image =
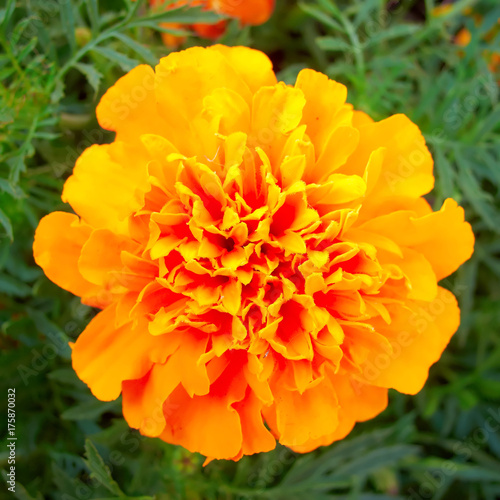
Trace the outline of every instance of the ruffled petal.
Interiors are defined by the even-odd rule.
[[[81,254],[82,248],[92,233],[92,228],[81,221],[78,216],[64,212],[54,212],[41,219],[36,231],[33,247],[34,257],[36,262],[50,279],[59,286],[84,299],[96,295],[101,288],[84,278],[78,270],[77,264]]]
[[[438,280],[448,276],[472,255],[474,243],[474,236],[470,224],[464,221],[464,211],[453,199],[446,199],[440,211],[427,213],[426,215],[419,217],[413,212],[407,211],[401,211],[377,217],[363,224],[360,228],[389,238],[397,244],[411,248],[423,255],[431,265]]]
[[[370,195],[362,206],[369,214],[387,198],[402,197],[417,198],[427,193],[432,189],[434,184],[433,169],[433,160],[426,146],[425,141],[418,127],[404,115],[395,115],[379,122],[365,123],[359,127],[360,137],[357,149],[338,173],[362,175],[372,152],[384,146],[386,150],[377,182]]]
[[[274,0],[250,0],[239,2],[234,2],[234,0],[209,0],[209,6],[217,12],[239,19],[242,24],[255,25],[259,25],[264,23],[268,20],[272,13],[274,8]]]
[[[380,322],[375,326],[380,333],[386,336],[390,343],[390,348],[378,353],[372,353],[362,367],[364,380],[367,384],[396,389],[400,392],[408,394],[415,394],[420,391],[427,380],[429,369],[440,357],[459,325],[460,319],[460,312],[454,294],[439,286],[437,297],[431,303],[420,303],[413,312],[396,305],[390,309],[392,320],[390,327]]]
[[[111,305],[96,315],[73,345],[72,356],[73,367],[80,379],[86,383],[97,398],[104,401],[115,400],[120,394],[123,380],[138,379],[144,376],[153,365],[153,354],[155,349],[161,349],[162,345],[169,342],[161,337],[154,337],[144,330],[142,325],[135,327],[131,322],[115,328],[116,312],[115,306]]]
[[[161,437],[167,441],[180,444],[191,451],[196,451],[214,459],[229,459],[238,455],[243,445],[243,438],[241,418],[233,404],[244,399],[247,385],[244,379],[238,372],[237,363],[232,363],[212,385],[208,395],[190,397],[183,388],[178,388],[167,400],[164,407],[167,425]],[[191,431],[197,429],[196,433]]]
[[[126,218],[141,207],[144,201],[144,194],[149,188],[147,181],[147,159],[139,155],[136,149],[127,146],[120,142],[116,142],[110,145],[95,145],[85,150],[77,161],[73,173],[65,183],[62,197],[64,201],[69,203],[85,222],[96,228],[107,228],[114,232],[123,234],[128,232]]]
[[[149,65],[139,65],[121,78],[105,93],[97,107],[96,112],[99,123],[105,129],[115,131],[117,140],[129,143],[137,143],[140,139],[140,135],[148,133],[155,134],[161,134],[166,132],[167,124],[157,111],[155,93],[155,73]]]

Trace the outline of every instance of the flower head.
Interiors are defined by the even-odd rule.
[[[199,7],[212,11],[218,14],[240,20],[241,25],[259,25],[265,23],[270,17],[274,8],[274,0],[176,0],[164,6],[166,0],[150,0],[150,6],[169,9],[182,6]],[[190,26],[185,26],[178,23],[164,23],[163,27],[167,28],[180,29],[184,27],[192,29],[199,36],[215,40],[223,34],[226,28],[227,22],[223,20],[213,24],[197,23]],[[162,37],[166,45],[174,47],[182,43],[183,38],[167,33],[163,33]]]
[[[34,245],[35,259],[52,281],[82,298],[84,303],[102,308],[73,345],[72,366],[98,399],[111,401],[122,394],[124,417],[133,428],[213,458],[232,458],[272,449],[276,440],[302,453],[346,436],[357,422],[372,418],[386,408],[388,387],[412,394],[418,392],[458,326],[460,314],[454,295],[436,284],[472,255],[474,236],[461,208],[451,198],[435,213],[422,196],[433,188],[433,162],[418,127],[402,114],[376,122],[346,103],[347,88],[312,70],[301,70],[294,87],[277,82],[270,61],[263,53],[243,47],[212,46],[173,53],[161,60],[155,72],[147,65],[138,66],[107,91],[96,110],[100,125],[117,133],[113,144],[91,146],[82,154],[64,187],[63,196],[77,214],[55,212],[43,218],[37,230]]]

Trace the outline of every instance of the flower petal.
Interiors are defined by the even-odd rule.
[[[420,391],[427,379],[430,366],[438,360],[459,325],[460,314],[455,297],[446,289],[439,287],[437,297],[431,303],[424,303],[413,313],[398,307],[390,308],[392,321],[390,329],[384,324],[380,323],[376,327],[381,334],[385,335],[391,344],[391,351],[376,354],[370,357],[363,367],[363,376],[366,383],[383,387],[392,388],[407,394],[415,394]]]
[[[152,357],[153,350],[167,343],[163,336],[153,337],[141,327],[134,327],[132,323],[127,323],[115,329],[115,308],[113,304],[97,314],[78,338],[73,347],[72,356],[73,367],[80,379],[86,383],[97,398],[104,401],[115,400],[120,394],[123,380],[138,379],[144,376],[153,364]]]
[[[85,150],[76,163],[73,173],[65,183],[62,197],[82,218],[85,222],[96,228],[107,228],[118,233],[128,233],[125,218],[142,206],[144,193],[148,189],[147,182],[147,160],[137,154],[137,150],[128,147],[122,143],[116,142],[111,145],[95,145]]]
[[[64,212],[53,212],[41,220],[36,231],[33,247],[34,257],[36,262],[50,279],[59,286],[81,297],[89,297],[98,293],[100,288],[83,277],[78,270],[77,265],[83,246],[90,236],[92,231],[91,227],[82,222],[76,215]]]

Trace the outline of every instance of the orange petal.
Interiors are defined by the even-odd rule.
[[[198,23],[193,24],[193,28],[196,33],[202,37],[211,39],[215,40],[221,36],[224,32],[228,23],[224,19],[214,24]]]
[[[85,244],[84,244],[78,264],[78,268],[83,277],[91,282],[101,286],[108,284],[108,288],[113,286],[122,287],[126,289],[130,287],[125,276],[125,267],[121,260],[121,251],[131,251],[135,249],[136,244],[128,238],[122,236],[116,235],[107,229],[94,230]],[[121,274],[122,278],[118,275]]]
[[[154,351],[165,343],[161,336],[155,338],[149,334],[142,324],[136,328],[129,322],[118,328],[115,328],[115,306],[109,306],[94,317],[73,346],[72,357],[73,367],[80,379],[86,383],[97,398],[104,401],[114,400],[120,395],[122,382],[131,379],[139,379],[151,368]]]
[[[181,388],[176,389],[166,402],[165,407],[167,422],[167,426],[161,437],[168,442],[179,444],[191,451],[196,451],[210,457],[218,459],[229,459],[238,455],[242,447],[243,440],[241,420],[237,411],[233,404],[244,399],[247,385],[241,372],[242,356],[236,356],[233,361],[219,378],[212,385],[209,395],[190,398],[186,392]]]
[[[474,237],[470,224],[464,221],[464,210],[452,199],[447,199],[439,212],[431,212],[421,217],[416,217],[414,213],[409,211],[401,211],[375,218],[363,224],[360,228],[392,239],[397,245],[409,247],[423,254],[434,270],[438,281],[452,273],[464,262],[469,259],[473,251]]]
[[[437,283],[436,276],[430,264],[424,256],[420,253],[406,248],[403,252],[403,257],[401,261],[394,259],[395,263],[399,266],[407,278],[410,289],[408,297],[416,300],[433,301],[437,294]]]
[[[209,6],[217,12],[239,19],[242,24],[257,25],[263,24],[268,20],[272,13],[274,8],[274,0],[248,0],[235,2],[234,0],[209,0]]]
[[[83,246],[90,236],[92,231],[91,227],[82,222],[76,215],[63,212],[53,212],[42,219],[37,228],[33,248],[35,261],[44,271],[48,278],[59,286],[80,297],[89,297],[98,293],[101,288],[87,280],[79,273],[78,262]]]
[[[415,394],[420,391],[427,379],[430,366],[438,360],[458,327],[460,315],[456,300],[452,293],[443,288],[439,287],[437,297],[430,303],[421,302],[414,313],[400,307],[389,307],[392,320],[390,328],[381,321],[374,326],[381,334],[386,336],[391,344],[391,351],[375,353],[369,358],[363,367],[363,376],[366,383],[394,389],[407,394]]]
[[[368,420],[374,417],[380,413],[387,407],[388,399],[388,390],[383,388],[376,387],[362,382],[346,374],[334,374],[330,372],[331,383],[335,390],[339,402],[338,421],[338,425],[332,433],[316,438],[312,439],[301,445],[296,445],[291,447],[295,452],[305,453],[315,449],[319,446],[325,446],[330,444],[335,441],[342,439],[350,433],[356,422],[360,422]]]
[[[122,383],[123,393],[123,415],[129,425],[134,428],[139,429],[143,435],[155,437],[161,434],[166,424],[163,407],[165,401],[179,384],[180,382],[179,374],[175,371],[176,365],[167,362],[166,364],[155,364],[150,371],[143,378],[136,380],[127,380]]]
[[[201,355],[205,350],[208,337],[200,338],[185,331],[182,336],[179,348],[174,352],[164,364],[155,364],[146,376],[138,380],[124,381],[123,386],[123,407],[124,415],[128,423],[133,427],[140,429],[142,434],[150,436],[159,436],[164,429],[166,421],[162,409],[164,403],[177,386],[181,383],[191,398],[194,394],[201,395],[208,393],[210,384],[205,365],[197,363]],[[170,335],[179,334],[173,331]]]
[[[232,405],[240,415],[243,439],[241,453],[244,455],[250,455],[255,453],[266,452],[274,449],[276,445],[276,441],[272,434],[267,429],[264,424],[262,413],[262,403],[251,390],[247,390],[247,395],[243,400]]]
[[[335,392],[329,383],[323,382],[301,393],[280,387],[279,382],[271,388],[275,397],[276,417],[276,431],[279,436],[279,440],[283,445],[291,447],[299,446],[311,440],[317,439],[334,432],[338,425],[338,418],[339,404]]]

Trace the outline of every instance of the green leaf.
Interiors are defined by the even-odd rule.
[[[371,20],[380,24],[381,20],[377,19],[379,12],[377,12],[380,4],[379,0],[364,0],[361,4],[357,6],[358,10],[354,19],[352,23],[355,28],[359,28],[361,24]]]
[[[443,198],[447,198],[452,196],[454,192],[455,179],[456,175],[454,170],[451,164],[446,157],[441,148],[435,148],[435,165],[437,172],[437,179]]]
[[[322,7],[324,10],[329,12],[340,20],[342,17],[342,12],[336,5],[334,0],[317,0],[318,5]]]
[[[59,368],[50,372],[47,376],[49,379],[53,380],[59,384],[72,386],[80,388],[84,387],[83,383],[77,376],[75,372],[72,368]]]
[[[348,463],[337,467],[331,477],[338,479],[352,475],[365,475],[375,470],[389,465],[393,465],[401,460],[418,454],[420,447],[412,445],[393,445],[383,447],[364,454]]]
[[[119,498],[122,500],[155,500],[155,497],[147,496],[141,496],[135,497],[137,496],[132,497],[132,496],[121,495]],[[93,500],[114,500],[117,498],[115,497],[100,497]]]
[[[91,398],[90,400],[70,408],[62,413],[61,417],[66,420],[97,420],[104,412],[119,412],[121,408],[120,402],[114,401],[108,402],[104,402]]]
[[[495,399],[500,393],[500,380],[494,380],[485,378],[481,378],[476,382],[480,392],[486,397],[491,399]]]
[[[12,225],[10,220],[0,207],[0,225],[4,228],[7,235],[12,242],[13,240],[13,232]]]
[[[456,480],[466,481],[485,482],[491,481],[494,482],[500,481],[498,470],[495,470],[495,466],[498,466],[498,462],[494,463],[491,468],[474,465],[464,464],[457,461],[449,460],[445,460],[433,457],[425,458],[419,463],[409,466],[412,468],[430,470],[445,470]]]
[[[15,73],[15,68],[9,67],[8,67],[0,70],[0,81],[5,81]],[[4,112],[6,110],[1,110],[1,112]]]
[[[130,58],[121,53],[109,48],[105,47],[95,47],[91,50],[100,54],[108,59],[113,62],[119,65],[122,70],[128,72],[139,64],[139,61]]]
[[[93,34],[99,31],[100,24],[99,17],[99,11],[98,0],[86,0],[86,6]]]
[[[12,41],[13,46],[17,45],[23,37],[24,32],[29,25],[33,22],[34,18],[30,16],[23,19],[17,23],[10,37],[11,43]],[[24,36],[29,40],[30,37],[28,33]]]
[[[64,80],[62,79],[57,79],[53,92],[52,92],[50,97],[53,104],[57,104],[64,96],[65,91],[65,87]]]
[[[79,484],[80,481],[78,479],[72,478],[62,469],[55,463],[53,461],[51,465],[53,482],[57,487],[59,492],[64,493],[72,493],[76,488]]]
[[[94,445],[88,438],[85,443],[86,457],[87,457],[84,461],[91,472],[91,476],[100,482],[102,486],[109,490],[110,492],[119,497],[124,497],[124,494],[116,482],[112,477],[109,467],[107,466]]]
[[[39,132],[35,132],[33,136],[34,138],[46,140],[54,140],[60,137],[61,137],[62,133],[57,133],[45,132],[41,131]]]
[[[9,176],[10,183],[16,185],[19,181],[19,177],[21,172],[26,172],[26,166],[25,161],[26,157],[22,148],[21,147],[18,154],[12,158],[8,160],[8,164],[10,165],[11,169]]]
[[[31,295],[32,291],[30,287],[21,281],[11,276],[4,273],[0,273],[0,292],[4,293],[12,297],[25,298]]]
[[[168,23],[191,24],[201,23],[212,24],[216,23],[224,18],[212,11],[204,10],[200,8],[190,8],[180,7],[174,9],[174,8],[149,16],[142,17],[130,22],[127,26],[127,28],[148,25],[152,23],[157,25],[164,22]]]
[[[140,44],[128,36],[117,32],[113,33],[113,37],[117,38],[139,55],[143,60],[145,62],[151,65],[156,65],[158,62],[158,58],[145,46]]]
[[[126,21],[128,21],[136,17],[136,14],[140,7],[142,6],[143,0],[125,0],[127,11]]]
[[[487,116],[485,120],[479,122],[478,124],[477,131],[473,135],[473,142],[475,142],[483,140],[485,136],[496,130],[496,131],[500,131],[500,105],[497,105],[495,109]]]
[[[328,37],[320,37],[316,40],[319,47],[323,50],[332,51],[351,52],[353,49],[353,47],[343,40],[338,38]]]
[[[459,167],[459,171],[458,182],[461,187],[469,202],[481,217],[485,224],[492,230],[498,233],[500,232],[497,215],[492,205],[492,198],[490,194],[482,190],[476,178],[473,173],[472,165],[463,158],[458,150],[455,155],[456,160]]]
[[[87,78],[87,80],[97,95],[99,90],[99,86],[103,76],[95,67],[94,65],[82,63],[77,63],[73,66],[77,69]]]
[[[168,24],[159,24],[156,22],[150,22],[141,24],[141,28],[147,28],[163,33],[168,33],[179,37],[192,35],[192,31],[186,29],[178,28],[173,28]]]
[[[3,33],[5,33],[8,24],[11,19],[16,6],[16,0],[7,0],[7,3],[5,9],[0,10],[0,28]]]
[[[26,57],[27,56],[31,54],[38,43],[38,38],[34,37],[28,43],[16,56],[16,58],[18,62],[19,63],[23,62]]]
[[[75,24],[73,12],[73,2],[68,1],[64,1],[59,4],[62,26],[69,44],[72,54],[76,51]]]
[[[345,30],[342,25],[320,10],[308,4],[299,1],[299,7],[305,12],[309,15],[323,24],[331,28],[336,31],[343,32],[344,34]]]
[[[59,327],[49,320],[47,318],[44,313],[38,310],[30,308],[27,308],[27,313],[36,325],[38,330],[47,337],[47,340],[51,342],[57,349],[57,353],[63,358],[68,359],[71,357],[71,350],[69,346],[70,339],[68,337]]]
[[[375,45],[392,40],[403,37],[409,37],[414,36],[414,34],[422,29],[421,25],[414,23],[416,24],[396,24],[388,28],[381,30],[370,37],[363,45],[366,48],[372,47]]]
[[[462,408],[467,411],[477,406],[478,402],[478,398],[476,394],[472,391],[465,388],[457,392],[457,398]]]

